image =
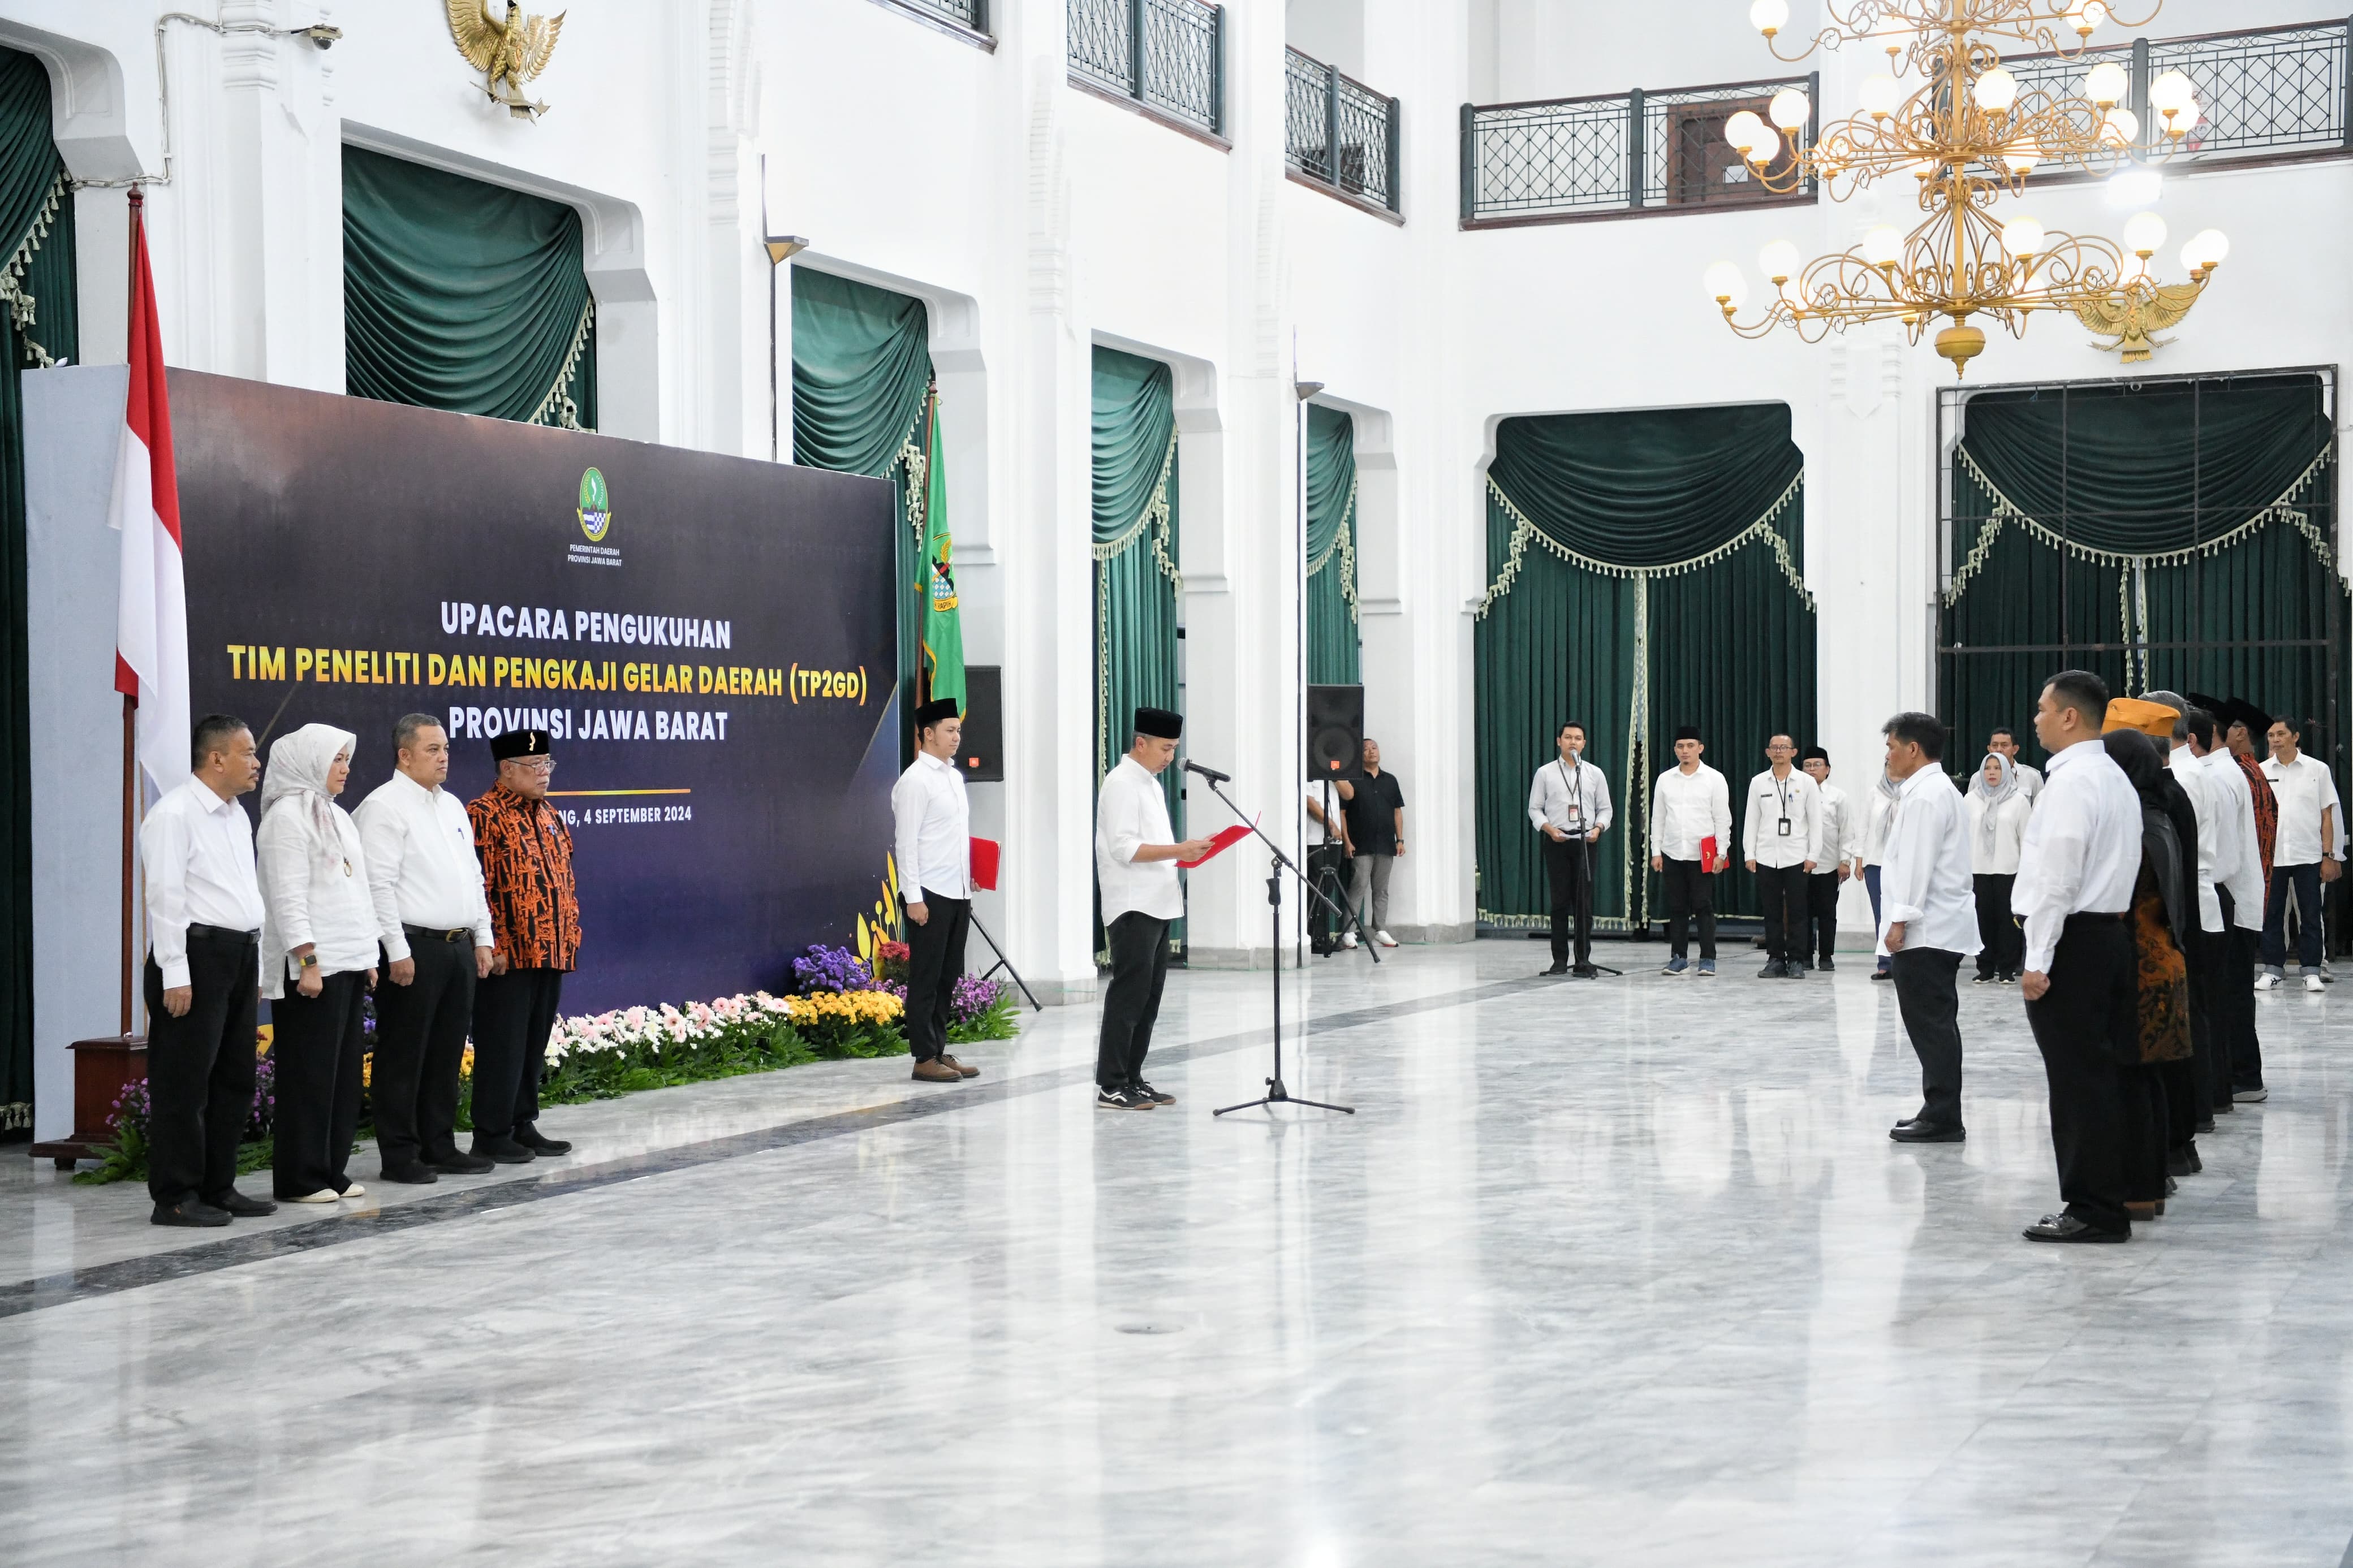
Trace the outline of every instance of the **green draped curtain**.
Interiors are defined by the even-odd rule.
[[[1095,581],[1097,774],[1108,772],[1128,748],[1133,709],[1149,705],[1179,711],[1178,489],[1171,371],[1165,363],[1099,347],[1093,351],[1092,408],[1092,550]],[[1172,824],[1183,825],[1176,768],[1164,773]]]
[[[1549,903],[1538,838],[1525,816],[1529,783],[1567,721],[1588,725],[1588,759],[1609,775],[1618,816],[1596,858],[1596,919],[1609,930],[1647,922],[1656,892],[1646,865],[1650,781],[1671,761],[1671,735],[1681,723],[1697,724],[1736,796],[1776,730],[1810,741],[1815,725],[1815,612],[1803,581],[1803,464],[1783,405],[1514,418],[1500,426],[1488,490],[1488,592],[1473,632],[1480,919],[1503,927],[1543,925]],[[1736,873],[1719,885],[1719,912],[1755,913],[1754,887]]]
[[[593,429],[596,423],[594,304],[586,276],[580,216],[568,205],[348,145],[343,151],[347,391],[356,396],[534,423]]]
[[[0,48],[0,535],[5,535],[5,562],[0,562],[0,625],[5,625],[5,675],[0,682],[0,817],[6,828],[0,839],[0,1132],[29,1128],[33,1090],[32,912],[25,473],[21,371],[79,358],[73,205],[64,165],[53,144],[49,83],[43,66],[30,55]]]
[[[1309,405],[1306,455],[1307,564],[1305,627],[1308,679],[1314,684],[1357,684],[1361,681],[1356,551],[1356,471],[1352,416],[1337,410]]]
[[[926,309],[920,300],[806,268],[792,271],[793,459],[802,465],[890,479],[896,497],[895,563],[898,591],[898,699],[902,714],[911,714],[915,704],[924,609],[923,511],[927,465],[922,414],[933,377]],[[913,761],[912,727],[902,724],[901,758]]]
[[[2346,774],[2334,667],[2344,651],[2346,591],[2334,565],[2336,477],[2332,422],[2320,378],[2304,374],[2198,379],[1980,394],[1968,401],[1952,470],[1950,584],[1945,595],[1940,687],[1946,716],[1972,752],[1994,725],[2012,725],[2031,750],[2031,712],[2043,680],[2058,668],[2089,668],[2122,694],[2155,688],[2241,697],[2325,724],[2307,742]]]

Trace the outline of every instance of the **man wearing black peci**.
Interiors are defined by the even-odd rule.
[[[164,795],[147,814],[138,833],[153,946],[144,963],[144,995],[149,1016],[148,1082],[151,1098],[149,1187],[156,1226],[214,1227],[275,1211],[276,1204],[240,1194],[234,1185],[240,1139],[254,1105],[260,930],[264,918],[250,820],[237,799],[257,786],[261,765],[251,732],[242,721],[216,713],[197,721],[192,734],[192,776]]]
[[[2072,669],[2052,676],[2041,695],[2035,720],[2038,739],[2051,758],[2023,841],[2011,905],[2024,924],[2025,968],[2020,981],[2031,1027],[2046,1065],[2052,1140],[2064,1208],[2025,1228],[2026,1237],[2044,1243],[2118,1242],[2129,1239],[2126,1098],[2122,1074],[2139,1070],[2137,957],[2126,917],[2141,860],[2142,824],[2138,795],[2100,742],[2110,694],[2095,674]]]
[[[1947,731],[1933,714],[1900,712],[1883,728],[1886,740],[1885,775],[1902,786],[1887,827],[1882,874],[1882,924],[1878,952],[1889,960],[1903,1025],[1922,1066],[1923,1110],[1895,1125],[1889,1136],[1898,1142],[1958,1142],[1966,1136],[1961,1107],[1962,1040],[1957,1023],[1957,977],[1959,962],[1980,950],[1968,834],[1962,801],[1939,767]]]
[[[1532,826],[1544,836],[1543,850],[1551,896],[1550,933],[1553,962],[1546,974],[1570,973],[1590,979],[1599,973],[1590,962],[1594,847],[1614,820],[1608,782],[1599,768],[1580,759],[1587,743],[1584,724],[1573,721],[1562,725],[1556,734],[1557,757],[1536,771],[1526,807]],[[1569,931],[1575,928],[1575,968],[1569,965]]]
[[[892,789],[895,868],[905,905],[910,956],[904,1017],[913,1064],[911,1078],[926,1082],[958,1083],[979,1073],[945,1051],[953,988],[963,974],[971,903],[969,815],[965,781],[955,764],[961,739],[961,715],[956,700],[943,698],[920,705],[915,713],[917,755]]]
[[[1177,861],[1198,860],[1212,847],[1208,839],[1175,841],[1161,773],[1175,761],[1183,717],[1166,710],[1141,706],[1134,710],[1129,751],[1103,779],[1098,794],[1094,847],[1100,906],[1112,971],[1103,996],[1096,1078],[1098,1109],[1118,1110],[1151,1110],[1176,1100],[1142,1078],[1168,966],[1168,925],[1184,911]]]

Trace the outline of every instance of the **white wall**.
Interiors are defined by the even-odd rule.
[[[1520,413],[1785,400],[1810,467],[1807,572],[1821,606],[1821,737],[1851,782],[1866,768],[1885,713],[1928,700],[1933,562],[1933,396],[1947,368],[1880,331],[1820,346],[1735,339],[1700,294],[1701,270],[1785,234],[1811,252],[1852,242],[1870,203],[1465,233],[1457,226],[1459,104],[1787,74],[1746,25],[1746,0],[1665,0],[1640,6],[1518,0],[1238,0],[1228,8],[1226,146],[1208,144],[1068,84],[1064,0],[995,0],[987,49],[869,0],[574,0],[555,61],[533,87],[553,112],[530,124],[484,104],[436,7],[228,0],[227,19],[343,26],[334,49],[170,27],[174,181],[149,199],[168,357],[176,364],[341,389],[339,148],[355,140],[574,202],[588,219],[607,426],[621,434],[753,456],[768,451],[767,263],[759,250],[764,156],[768,229],[808,237],[807,265],[915,292],[931,305],[971,658],[1005,665],[1007,784],[976,790],[976,819],[1008,847],[1005,892],[983,910],[1031,981],[1065,998],[1091,994],[1092,565],[1087,553],[1089,350],[1099,342],[1162,357],[1176,368],[1180,422],[1190,752],[1234,771],[1240,798],[1290,819],[1297,775],[1294,374],[1357,416],[1367,719],[1413,801],[1391,924],[1417,933],[1463,935],[1472,918],[1470,616],[1483,582],[1482,473],[1496,420]],[[2238,248],[2155,373],[2341,363],[2353,332],[2345,299],[2312,287],[2353,240],[2349,163],[2180,179],[2162,197],[2176,235],[2221,226]],[[0,0],[0,37],[41,51],[59,86],[58,131],[78,174],[99,180],[162,167],[152,5]],[[1284,177],[1280,131],[1285,35],[1403,101],[1401,226]],[[1192,880],[1192,937],[1201,962],[1265,962],[1262,891],[1240,855]],[[122,193],[79,194],[85,356],[121,358]],[[2117,374],[2075,324],[2045,319],[1989,348],[1972,377],[2005,381]],[[2268,0],[2170,0],[2153,35],[2303,18]],[[2117,220],[2083,186],[2031,198],[2052,226]],[[1832,112],[1865,61],[1822,62]],[[1220,814],[1196,794],[1197,828]]]

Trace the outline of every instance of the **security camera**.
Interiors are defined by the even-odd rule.
[[[323,23],[295,30],[299,35],[306,37],[323,52],[343,37],[343,31],[335,26]]]

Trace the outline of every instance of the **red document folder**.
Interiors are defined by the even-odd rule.
[[[1704,872],[1714,873],[1718,868],[1718,850],[1716,838],[1712,835],[1704,838],[1701,847],[1701,862]]]
[[[996,841],[974,837],[970,841],[970,865],[972,879],[976,887],[987,890],[996,890],[1000,861],[1000,845]]]
[[[1176,863],[1181,868],[1189,869],[1198,868],[1236,843],[1251,835],[1250,825],[1235,824],[1222,830],[1210,840],[1211,847],[1197,860],[1180,860]]]

